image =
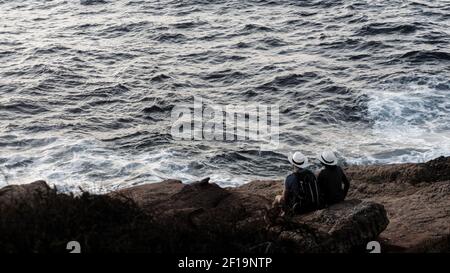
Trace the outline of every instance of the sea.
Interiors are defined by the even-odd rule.
[[[173,178],[188,183],[207,177],[222,186],[236,186],[258,179],[281,179],[291,170],[286,154],[300,150],[307,156],[313,169],[318,167],[317,156],[325,149],[334,150],[343,165],[357,165],[423,162],[437,157],[450,155],[450,0],[381,1],[355,0],[104,0],[0,0],[0,186],[44,180],[62,191],[89,191],[98,193]],[[196,97],[217,105],[275,105],[279,109],[278,146],[272,149],[261,149],[260,143],[252,141],[181,140],[172,137],[172,110],[180,105],[190,105]]]

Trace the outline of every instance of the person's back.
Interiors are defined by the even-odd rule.
[[[325,167],[318,175],[318,182],[322,197],[326,205],[330,205],[341,202],[345,199],[349,189],[349,182],[344,172],[341,167],[337,166],[337,160],[332,152],[324,152],[319,159]]]
[[[318,180],[319,186],[324,200],[327,205],[331,205],[340,202],[344,200],[346,196],[348,191],[349,185],[348,181],[342,169],[338,166],[327,166],[319,173]]]
[[[320,200],[319,189],[317,183],[316,177],[310,170],[304,169],[298,169],[291,174],[286,178],[285,185],[285,191],[284,195],[285,205],[285,211],[298,214],[310,212],[319,209],[320,204]]]
[[[308,165],[308,158],[304,156],[301,152],[295,152],[294,154],[290,153],[288,159],[294,169],[292,174],[288,175],[285,181],[283,194],[276,196],[272,206],[275,209],[283,209],[282,215],[289,214],[296,214],[309,212],[320,208],[321,204],[320,193],[315,175],[310,171],[304,168]]]

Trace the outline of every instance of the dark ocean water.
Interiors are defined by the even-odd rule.
[[[179,178],[189,181],[208,176],[223,185],[237,185],[256,178],[283,177],[289,169],[285,153],[298,148],[312,158],[329,146],[339,154],[345,164],[363,164],[425,161],[440,155],[450,155],[450,1],[340,1],[196,0],[186,1],[78,0],[68,1],[0,0],[0,185],[45,179],[65,190],[73,190],[80,186],[87,190],[101,191],[169,178]],[[174,141],[170,135],[172,107],[192,101],[194,95],[217,104],[241,104],[255,103],[280,105],[280,149],[261,152],[254,143]]]

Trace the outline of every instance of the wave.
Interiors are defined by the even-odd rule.
[[[146,108],[142,109],[142,112],[147,113],[158,113],[171,111],[173,107],[173,105],[167,106],[155,105],[151,105],[153,106],[145,107]]]
[[[167,80],[171,79],[171,77],[165,74],[159,74],[151,78],[151,81],[154,82],[163,82]]]
[[[439,61],[437,62],[446,61],[450,61],[450,53],[442,51],[419,51],[415,50],[417,51],[410,51],[400,56],[401,59],[404,59],[413,62],[420,62]]]
[[[4,112],[3,111],[12,113],[23,114],[28,114],[35,115],[46,112],[49,112],[50,110],[42,105],[36,102],[4,102],[0,103],[0,112]]]
[[[266,37],[257,41],[262,44],[269,49],[272,49],[278,47],[286,46],[287,44],[288,43],[283,40],[278,38],[270,37]]]
[[[147,134],[137,133],[108,140],[103,143],[93,139],[75,139],[59,138],[45,146],[29,148],[30,152],[36,154],[40,152],[40,157],[29,157],[12,152],[6,159],[0,155],[0,183],[7,184],[30,182],[39,179],[45,180],[50,184],[56,186],[58,190],[66,192],[88,191],[98,193],[102,193],[117,189],[145,183],[158,182],[165,179],[180,179],[186,182],[192,182],[208,176],[223,186],[235,186],[243,183],[246,179],[250,180],[253,176],[241,175],[240,177],[214,166],[218,161],[214,159],[210,159],[196,163],[187,158],[185,148],[162,148],[142,153],[142,147],[132,152],[123,154],[114,149],[109,147],[108,142],[118,143],[131,149],[136,138],[142,137]],[[146,140],[139,140],[142,142],[153,140],[149,135]],[[229,159],[234,161],[236,157],[230,154]],[[219,160],[223,155],[212,156]],[[54,168],[54,164],[58,164],[58,168]]]
[[[364,42],[363,42],[356,47],[356,49],[361,50],[382,50],[393,47],[381,41],[366,41]]]
[[[373,23],[366,25],[361,28],[358,33],[358,35],[366,36],[370,35],[393,34],[410,34],[414,33],[421,28],[419,27],[421,26],[414,24],[408,24],[388,23]]]
[[[102,0],[80,0],[80,4],[83,5],[87,6],[91,5],[106,4],[108,3],[108,1]]]
[[[140,21],[138,22],[132,22],[128,23],[116,24],[110,25],[112,24],[105,25],[105,27],[97,31],[95,25],[89,25],[83,24],[84,27],[78,26],[77,30],[85,31],[86,29],[93,28],[94,34],[102,36],[108,38],[117,38],[126,35],[132,35],[139,32],[144,30],[149,27],[150,23],[147,21]],[[78,33],[81,34],[83,33]]]
[[[38,48],[34,50],[33,55],[37,55],[38,56],[48,54],[57,54],[62,52],[63,51],[69,51],[70,49],[70,48],[63,46],[59,45],[55,45],[47,48]]]
[[[433,88],[439,84],[433,81],[418,85],[413,82],[406,84],[396,84],[397,79],[389,80],[390,84],[381,86],[381,90],[374,90],[367,93],[370,99],[368,103],[368,113],[373,122],[370,140],[375,142],[371,145],[386,147],[385,151],[380,151],[366,154],[365,158],[383,160],[379,163],[398,162],[413,162],[430,160],[437,156],[450,154],[450,139],[448,135],[450,120],[450,101],[447,91]],[[394,153],[386,153],[389,149]]]
[[[257,87],[259,89],[270,89],[278,87],[294,87],[305,83],[311,80],[315,80],[318,76],[316,73],[312,72],[306,72],[302,74],[290,74],[282,76],[277,76],[275,77],[270,81],[262,85]]]
[[[242,28],[241,32],[247,33],[245,32],[269,32],[273,31],[273,29],[269,27],[257,24],[247,24]]]
[[[208,22],[197,20],[199,21],[190,21],[178,22],[170,25],[176,29],[193,29],[200,26],[208,25]]]
[[[225,83],[234,82],[245,78],[247,75],[239,71],[237,71],[230,69],[226,69],[228,70],[217,71],[203,75],[201,75],[201,78],[206,81],[213,82],[221,82]]]
[[[182,43],[186,41],[187,39],[188,38],[184,35],[180,33],[163,33],[156,36],[155,39],[156,40],[163,43]]]
[[[130,89],[124,85],[122,84],[115,84],[115,85],[107,87],[105,87],[97,88],[85,95],[83,96],[94,97],[110,97],[117,96],[130,91]]]

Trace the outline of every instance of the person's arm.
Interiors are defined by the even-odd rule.
[[[318,176],[317,174],[317,182],[321,207],[324,208],[326,207],[326,203],[324,191],[324,181],[322,172],[319,172]]]
[[[287,211],[291,208],[288,206],[292,205],[291,202],[290,198],[292,198],[292,193],[294,190],[293,188],[296,182],[296,178],[295,175],[290,175],[286,178],[285,182],[285,186],[283,196],[284,201],[283,204],[283,208],[286,212]]]
[[[348,191],[349,191],[350,183],[345,173],[341,167],[342,177],[342,178],[344,185],[344,200],[347,195]]]
[[[286,203],[288,199],[288,195],[290,182],[289,181],[289,177],[287,177],[284,184],[283,197],[283,204],[287,204]]]

